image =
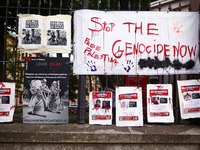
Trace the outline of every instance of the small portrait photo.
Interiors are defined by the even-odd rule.
[[[67,45],[67,41],[66,34],[67,34],[65,30],[47,30],[47,39],[48,37],[47,45],[54,45],[54,46],[56,45],[61,46],[65,46]]]
[[[31,29],[31,40],[32,44],[41,44],[41,29]]]
[[[156,105],[160,104],[159,103],[159,97],[151,97],[151,104]]]
[[[200,93],[192,93],[192,99],[200,99]]]
[[[164,104],[168,103],[168,102],[167,98],[160,98],[160,104]]]
[[[133,101],[129,101],[129,107],[137,107],[137,102]]]
[[[187,93],[183,96],[185,101],[193,100],[192,99],[191,94]]]
[[[94,107],[100,108],[101,106],[101,101],[98,99],[94,101]]]
[[[110,108],[110,101],[102,101],[102,109],[108,108],[106,109]]]
[[[10,104],[10,96],[2,96],[2,104]]]
[[[29,29],[22,29],[22,44],[32,44],[31,39],[31,30]]]
[[[121,101],[120,104],[121,104],[121,108],[127,108],[127,106],[126,101]]]

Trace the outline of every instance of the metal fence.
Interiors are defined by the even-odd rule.
[[[151,0],[147,1],[137,0],[139,1],[123,0],[81,0],[83,1],[71,0],[66,1],[58,0],[53,1],[51,0],[30,0],[26,1],[22,0],[4,0],[0,6],[0,30],[1,28],[0,37],[0,81],[9,81],[17,83],[16,94],[16,108],[21,109],[23,92],[23,82],[25,57],[28,56],[46,57],[50,57],[50,54],[45,55],[43,54],[21,54],[17,49],[17,44],[18,40],[17,36],[18,30],[18,19],[17,14],[38,14],[46,16],[46,15],[67,14],[71,14],[73,17],[73,12],[78,9],[85,8],[100,10],[119,10],[117,11],[124,10],[136,11],[145,10],[151,10],[150,4]],[[177,90],[177,80],[186,79],[193,79],[199,78],[199,75],[162,75],[160,76],[148,76],[148,83],[156,82],[159,83],[168,83],[173,85],[173,102],[175,118],[175,124],[182,124],[182,120],[180,118],[178,97]],[[110,86],[111,83],[113,87],[114,86],[126,86],[131,85],[129,82],[130,76],[93,76],[94,81],[95,79],[95,84],[90,84],[90,89],[99,90],[97,87],[97,78],[100,78],[103,89]],[[86,84],[86,76],[84,75],[79,76],[78,99],[78,123],[85,123],[85,116]],[[137,82],[136,86],[141,86],[140,80],[141,76],[136,76]],[[162,9],[161,4],[158,4],[158,10],[161,11]],[[171,4],[169,3],[168,11],[172,10]],[[179,3],[178,11],[181,11],[181,3]],[[189,5],[188,10],[190,11],[192,10],[191,5]],[[57,57],[62,57],[62,54],[57,54]],[[193,122],[191,120],[187,120],[187,123]],[[144,106],[143,110],[147,110],[146,106]],[[144,117],[144,121],[146,122],[146,117]],[[143,101],[147,101],[144,98]],[[72,32],[73,34],[73,27]]]

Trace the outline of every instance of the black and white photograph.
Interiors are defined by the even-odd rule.
[[[108,108],[107,109],[109,108],[110,110],[110,101],[102,101],[102,109]]]
[[[166,98],[160,98],[160,104],[167,104],[168,103],[168,99]]]
[[[129,107],[137,107],[137,102],[133,101],[129,101]]]
[[[41,29],[23,29],[22,32],[23,37],[22,38],[22,44],[41,44]]]
[[[2,98],[2,104],[10,104],[10,96],[2,96],[1,100]]]
[[[23,100],[23,115],[25,116],[23,121],[24,123],[43,124],[55,124],[68,123],[68,117],[69,87],[69,58],[41,58],[35,57],[37,58],[26,58],[25,75],[24,85]]]
[[[192,99],[200,99],[200,93],[192,93]]]
[[[47,33],[47,39],[48,39],[47,41],[47,45],[61,45],[65,46],[67,45],[67,41],[66,32],[65,30],[48,30]]]

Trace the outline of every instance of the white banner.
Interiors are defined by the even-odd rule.
[[[116,126],[143,126],[143,117],[142,100],[142,88],[140,87],[116,87]]]
[[[127,11],[108,11],[79,10],[75,12],[74,19],[74,43],[75,41],[74,50],[74,74],[92,74],[125,75],[148,75],[171,74],[195,74],[200,72],[199,61],[198,30],[199,16],[198,12],[147,12],[139,11],[141,12]]]
[[[46,16],[48,17],[37,15],[24,14],[22,15],[18,15],[19,17],[19,31],[18,29],[19,37],[19,48],[22,52],[33,53],[52,52],[59,53],[64,52],[68,52],[68,54],[71,50],[71,16],[69,15],[62,15]]]
[[[181,118],[183,119],[196,118],[200,118],[200,80],[185,80],[181,81],[177,81],[178,86],[179,98],[180,110]]]
[[[173,123],[174,121],[173,109],[172,94],[172,85],[170,84],[148,84],[147,87],[147,110],[148,122],[157,123]]]

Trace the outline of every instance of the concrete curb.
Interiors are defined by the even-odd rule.
[[[73,144],[71,143],[78,144],[103,144],[101,143],[108,144],[134,144],[132,143],[139,144],[157,144],[155,143],[164,144],[200,144],[200,126],[194,125],[145,125],[142,127],[116,127],[115,125],[109,126],[94,125],[82,124],[74,124],[52,125],[38,125],[15,123],[10,124],[1,124],[0,135],[0,143],[62,143],[67,144],[65,143]]]

